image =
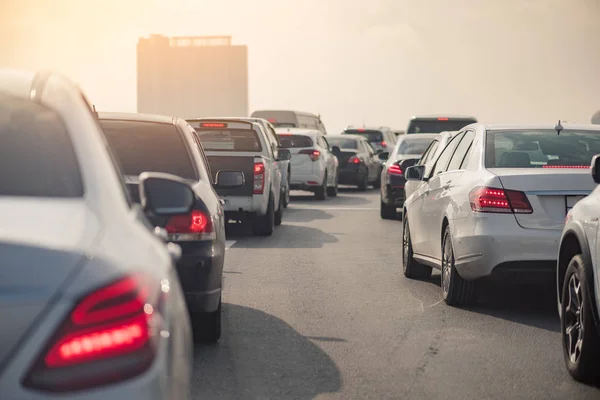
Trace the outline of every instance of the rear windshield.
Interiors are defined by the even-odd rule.
[[[474,120],[450,120],[446,121],[434,120],[418,120],[418,119],[410,122],[407,132],[408,134],[423,133],[440,133],[446,131],[459,131],[464,127],[471,124],[477,122]]]
[[[108,142],[120,165],[124,174],[136,176],[144,172],[160,172],[169,173],[186,179],[199,180],[190,159],[190,155],[179,131],[175,125],[171,124],[137,121],[109,120],[100,121]]]
[[[400,143],[396,154],[423,154],[428,147],[435,138],[404,138]]]
[[[56,197],[65,198],[82,197],[84,192],[83,183],[75,152],[67,129],[60,116],[48,108],[29,100],[17,98],[0,93],[0,196]]]
[[[285,148],[298,148],[313,147],[313,141],[310,137],[301,135],[292,135],[278,134],[281,146]]]
[[[258,135],[254,130],[234,129],[220,129],[216,130],[196,129],[203,147],[205,151],[249,152],[262,152],[262,147]]]
[[[556,130],[541,130],[519,131],[513,130],[509,131],[487,131],[485,163],[486,168],[550,168],[589,167],[593,155],[600,153],[600,131],[585,131],[563,130],[558,136]]]
[[[333,146],[337,146],[341,148],[352,149],[358,149],[358,141],[353,139],[333,138],[327,138],[328,142]]]
[[[297,127],[296,124],[287,122],[274,122],[270,120],[269,121],[273,126],[277,128],[280,127],[289,127],[294,128],[292,127]]]
[[[362,136],[366,138],[369,142],[373,142],[378,143],[383,141],[383,135],[381,131],[363,130],[347,130],[343,132],[346,134],[354,134]]]

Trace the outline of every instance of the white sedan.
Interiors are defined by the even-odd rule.
[[[443,299],[450,305],[466,304],[473,299],[475,280],[491,275],[518,276],[526,272],[554,273],[558,254],[558,245],[567,211],[578,201],[593,190],[594,183],[589,174],[589,167],[592,156],[600,152],[600,126],[489,126],[473,124],[462,129],[449,143],[440,155],[431,170],[427,172],[424,165],[409,167],[406,172],[407,179],[421,181],[421,185],[404,203],[403,268],[405,276],[412,278],[430,276],[432,267],[441,270]]]

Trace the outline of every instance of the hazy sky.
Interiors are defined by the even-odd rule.
[[[154,33],[169,35],[232,35],[234,44],[246,44],[249,48],[250,111],[260,108],[283,108],[319,112],[331,133],[351,124],[386,125],[403,129],[411,115],[423,113],[460,113],[476,115],[482,122],[555,122],[559,119],[586,122],[600,106],[600,0],[207,0],[0,0],[0,65],[30,69],[51,68],[61,71],[80,84],[100,110],[135,111],[136,103],[135,53],[138,37]]]

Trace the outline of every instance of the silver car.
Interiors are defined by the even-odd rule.
[[[573,205],[594,189],[594,183],[589,174],[589,167],[592,156],[600,151],[600,127],[594,125],[574,126],[490,126],[475,124],[464,128],[449,142],[429,172],[423,165],[407,168],[406,179],[424,182],[405,202],[404,211],[403,264],[405,277],[428,277],[432,267],[442,270],[442,292],[444,301],[450,305],[465,304],[472,300],[476,280],[493,274],[502,277],[525,276],[527,271],[551,275],[555,269],[559,241],[567,212]]]
[[[0,346],[0,391],[2,399],[41,399],[58,397],[71,400],[140,399],[189,399],[193,351],[190,323],[179,281],[172,262],[180,256],[180,247],[162,242],[144,214],[164,215],[186,214],[193,205],[192,188],[171,174],[140,174],[142,207],[131,202],[118,168],[109,154],[94,112],[80,90],[66,79],[56,74],[36,74],[0,69],[0,171],[0,291],[0,319],[2,323]]]

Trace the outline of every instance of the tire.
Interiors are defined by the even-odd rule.
[[[398,214],[395,205],[391,206],[385,204],[381,199],[380,204],[380,217],[383,219],[389,220],[393,220],[397,219]]]
[[[333,187],[327,187],[327,195],[331,197],[336,197],[338,193],[338,184],[339,176],[336,176],[335,182]]]
[[[407,218],[405,219],[403,227],[403,245],[402,260],[404,276],[411,279],[426,279],[431,276],[432,268],[418,263],[413,257],[413,252],[409,226]]]
[[[269,197],[269,202],[267,212],[264,216],[256,216],[252,222],[252,229],[254,234],[258,236],[268,236],[272,235],[274,229],[275,221],[274,202],[273,197],[271,194]]]
[[[584,268],[585,262],[579,253],[572,258],[567,268],[561,296],[561,335],[564,359],[567,370],[575,380],[586,383],[596,382],[600,376],[600,337],[593,318],[593,310],[594,304],[589,301],[595,297],[589,293]]]
[[[289,178],[289,174],[288,176],[288,183],[285,190],[284,201],[283,205],[285,209],[286,208],[287,208],[290,202],[290,193]]]
[[[222,316],[221,309],[221,299],[220,297],[217,310],[210,313],[194,313],[191,315],[193,330],[193,335],[195,343],[215,343],[221,338],[221,320]]]
[[[274,225],[279,227],[282,223],[283,214],[284,210],[284,199],[285,193],[281,193],[280,196],[279,207],[278,211],[275,212],[274,219]]]
[[[366,170],[364,177],[365,178],[360,181],[357,186],[360,191],[366,191],[368,188],[368,170]]]
[[[465,305],[469,304],[473,301],[475,284],[474,282],[465,280],[460,276],[455,267],[455,261],[450,230],[449,226],[446,226],[442,242],[442,259],[441,286],[443,299],[446,304],[453,306]]]
[[[315,190],[315,198],[318,200],[322,200],[320,201],[326,200],[327,196],[327,174],[325,174],[323,180],[323,182],[321,186]]]

